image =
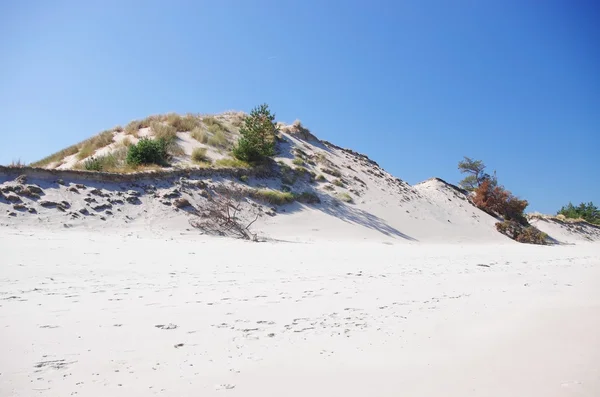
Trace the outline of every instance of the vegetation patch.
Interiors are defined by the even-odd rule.
[[[215,165],[222,168],[249,168],[252,166],[248,163],[234,158],[223,158],[215,161]]]
[[[505,220],[505,221],[496,223],[495,226],[498,231],[512,239],[522,243],[544,245],[548,244],[548,235],[533,226],[525,226],[513,220]]]
[[[138,143],[129,147],[126,159],[126,163],[133,166],[153,164],[161,165],[165,165],[167,160],[167,142],[161,138],[153,140],[146,138],[141,138]]]
[[[336,186],[341,187],[345,187],[345,185],[343,181],[344,180],[339,179],[335,179],[331,182]]]
[[[191,131],[195,128],[200,126],[200,120],[195,115],[189,114],[183,116],[173,113],[167,115],[166,120],[167,124],[174,128],[176,132],[187,132]]]
[[[340,200],[347,203],[351,203],[353,202],[353,198],[348,193],[344,192],[339,192],[336,197]]]
[[[295,197],[296,201],[307,204],[317,204],[321,202],[320,198],[315,194],[315,193],[306,191],[299,194],[296,194]]]
[[[65,158],[72,155],[78,153],[79,149],[78,145],[74,145],[60,151],[50,155],[36,162],[31,163],[31,167],[44,167],[52,163],[60,162]]]
[[[218,131],[208,138],[208,141],[207,141],[210,146],[221,148],[228,148],[230,145],[229,141],[226,136],[222,131]]]
[[[201,127],[195,127],[190,133],[191,137],[201,143],[206,144],[208,143],[209,136],[208,135]]]
[[[322,172],[333,176],[338,178],[342,176],[341,172],[335,169],[331,168],[322,168],[321,170]]]
[[[199,163],[209,163],[212,161],[206,156],[207,150],[208,149],[204,148],[195,148],[192,153],[191,157],[194,162]]]
[[[286,192],[278,191],[267,189],[259,189],[250,191],[250,197],[260,201],[275,205],[280,205],[292,203],[295,199],[294,195],[290,192]]]

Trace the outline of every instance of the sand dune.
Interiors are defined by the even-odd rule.
[[[78,171],[81,151],[47,164],[46,169],[0,167],[0,351],[0,396],[308,396],[600,396],[600,251],[598,227],[533,218],[532,223],[550,235],[552,246],[535,246],[518,243],[495,231],[496,219],[472,205],[464,191],[436,177],[413,186],[391,175],[365,156],[316,139],[312,134],[284,125],[279,151],[268,170],[207,169],[190,162],[191,151],[204,146],[212,162],[226,157],[225,151],[195,141],[187,131],[176,134],[183,149],[170,168],[157,172],[126,175]],[[222,191],[244,189],[244,196],[237,204],[242,221],[257,218],[251,229],[262,243],[210,236],[194,226]],[[114,131],[113,142],[93,152],[97,157],[123,149],[124,132]],[[275,204],[257,193],[281,193],[290,190],[290,202]],[[219,119],[227,126],[227,140],[236,139],[231,116]],[[138,137],[152,135],[149,128],[141,128]]]

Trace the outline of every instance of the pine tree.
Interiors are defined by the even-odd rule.
[[[458,163],[458,168],[460,172],[470,174],[458,183],[466,190],[471,191],[476,190],[481,185],[483,181],[488,180],[494,188],[497,184],[497,180],[495,174],[492,176],[484,172],[486,167],[482,160],[475,160],[465,156],[464,159]]]
[[[251,111],[250,115],[246,116],[240,129],[241,136],[236,146],[233,150],[234,156],[242,161],[253,162],[259,162],[275,154],[275,135],[277,132],[277,128],[274,122],[275,115],[270,112],[267,104],[262,104]]]

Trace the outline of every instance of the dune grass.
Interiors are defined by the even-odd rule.
[[[215,161],[215,165],[222,168],[249,168],[252,166],[248,163],[234,158],[224,158]]]
[[[218,131],[209,137],[207,143],[211,146],[221,148],[227,148],[230,146],[230,142],[222,131]]]
[[[191,158],[195,163],[211,163],[210,157],[209,159],[206,154],[207,150],[206,148],[195,148],[192,153]]]
[[[195,128],[200,126],[200,122],[199,118],[191,114],[183,116],[173,113],[166,115],[166,123],[174,128],[175,128],[176,132],[187,132],[191,131]]]
[[[201,143],[206,144],[208,143],[209,136],[208,135],[201,127],[195,127],[190,133],[191,137]]]
[[[352,203],[353,201],[353,199],[348,193],[344,192],[339,192],[336,197],[340,200],[347,203]]]
[[[290,192],[285,192],[266,189],[260,189],[256,190],[252,190],[250,193],[250,197],[270,204],[277,205],[289,204],[295,201],[294,195]]]

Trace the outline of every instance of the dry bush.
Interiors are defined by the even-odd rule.
[[[525,226],[513,220],[505,220],[507,221],[495,223],[496,229],[501,233],[516,241],[523,243],[543,245],[548,244],[548,235],[533,226]]]
[[[250,231],[250,227],[258,220],[260,214],[256,212],[252,215],[252,219],[248,221],[243,220],[240,215],[245,197],[245,191],[239,188],[225,188],[213,193],[209,198],[208,204],[201,213],[196,214],[200,216],[191,220],[190,224],[208,234],[222,236],[229,236],[248,240],[257,241],[257,236]]]
[[[475,191],[475,195],[473,200],[474,204],[486,212],[496,214],[501,216],[506,220],[514,220],[523,225],[528,224],[524,215],[524,211],[528,204],[527,200],[521,200],[516,197],[509,191],[500,186],[494,186],[490,179],[485,179]]]

